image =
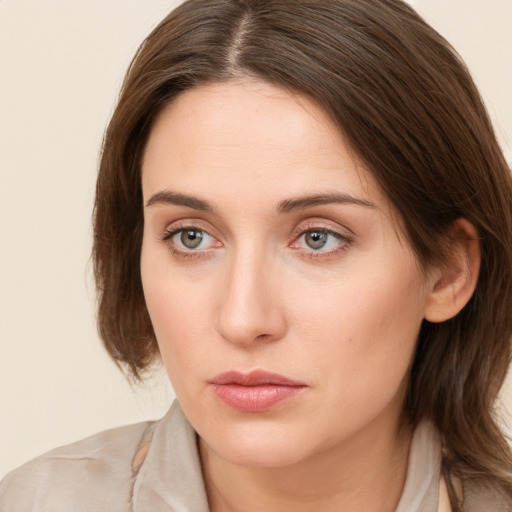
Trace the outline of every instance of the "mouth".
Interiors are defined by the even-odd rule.
[[[241,412],[262,412],[270,409],[296,396],[308,387],[305,383],[290,379],[281,375],[260,370],[247,373],[232,371],[220,374],[208,382],[217,398],[226,405]]]

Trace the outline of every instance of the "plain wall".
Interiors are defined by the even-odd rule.
[[[0,477],[10,469],[48,449],[83,437],[99,430],[162,415],[173,397],[164,372],[160,372],[144,386],[132,389],[104,351],[95,330],[94,291],[90,276],[91,216],[97,160],[102,136],[128,63],[145,34],[177,3],[167,0],[31,0],[0,0],[0,349]],[[512,134],[512,0],[418,0],[412,3],[451,41],[467,61],[482,90],[510,160]],[[504,402],[512,410],[512,386],[510,382],[504,394]]]

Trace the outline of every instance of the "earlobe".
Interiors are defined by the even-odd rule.
[[[481,260],[480,243],[476,229],[467,219],[459,219],[454,222],[450,231],[450,237],[448,253],[443,264],[433,270],[431,274],[432,278],[429,287],[425,308],[424,316],[427,321],[438,323],[450,319],[459,313],[470,299],[474,292],[477,284]]]

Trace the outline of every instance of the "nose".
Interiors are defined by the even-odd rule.
[[[284,336],[287,327],[285,311],[281,301],[279,270],[274,268],[264,258],[253,255],[245,257],[240,254],[227,270],[228,277],[224,283],[223,289],[220,294],[221,299],[217,321],[217,331],[227,341],[234,344],[248,347],[255,344],[266,343],[279,340]]]

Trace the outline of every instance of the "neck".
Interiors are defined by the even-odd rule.
[[[412,433],[410,428],[396,425],[384,432],[381,425],[370,426],[365,432],[357,435],[336,447],[314,455],[307,459],[285,467],[249,467],[236,465],[220,457],[201,439],[199,446],[206,488],[211,512],[277,512],[293,510],[297,512],[309,512],[321,510],[325,512],[345,512],[357,510],[368,512],[394,512],[400,499],[405,481],[409,448]]]

